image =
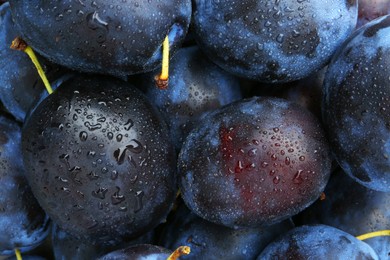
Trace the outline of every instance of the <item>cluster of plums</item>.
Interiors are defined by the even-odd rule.
[[[0,2],[0,217],[0,255],[11,256],[19,252],[41,259],[170,259],[388,259],[390,255],[390,114],[390,38],[390,1],[358,1],[337,0],[320,1],[298,0],[265,1],[259,0],[227,1],[183,0],[61,1],[11,0]],[[16,37],[21,37],[37,56],[55,92],[48,94],[32,62],[26,54],[8,48]],[[156,88],[156,79],[169,66],[168,89]],[[169,64],[162,62],[169,53]]]

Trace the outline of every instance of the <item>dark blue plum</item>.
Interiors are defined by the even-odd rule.
[[[296,260],[315,259],[354,259],[377,260],[379,258],[373,249],[367,244],[359,240],[353,236],[341,230],[325,225],[314,225],[312,226],[302,226],[291,230],[274,241],[267,246],[262,253],[258,256],[257,260],[270,259],[292,259]]]
[[[188,47],[180,50],[170,63],[170,71],[169,86],[167,90],[156,89],[154,77],[160,72],[156,71],[144,76],[142,85],[146,88],[146,94],[151,101],[155,104],[165,117],[170,128],[170,132],[177,148],[179,151],[185,138],[195,125],[199,123],[201,116],[205,113],[234,101],[241,99],[241,94],[238,79],[224,71],[208,60],[206,56],[200,51],[198,47]]]
[[[390,56],[390,16],[385,16],[369,23],[359,29],[335,56],[329,66],[324,82],[324,90],[322,107],[323,111],[323,121],[326,126],[331,147],[337,160],[345,172],[361,184],[369,188],[380,191],[390,192],[390,75],[390,60],[386,57]]]
[[[324,189],[330,175],[330,154],[325,135],[317,119],[308,111],[295,103],[282,99],[259,97],[254,97],[229,104],[205,116],[202,120],[202,124],[193,129],[187,138],[180,152],[178,165],[180,184],[183,199],[188,207],[199,216],[209,221],[231,227],[256,227],[273,224],[288,218],[304,209],[316,200]]]
[[[119,247],[123,247],[131,245],[139,244],[152,243],[154,238],[154,232],[149,232],[142,236],[135,239],[114,247],[111,246],[105,247],[91,243],[91,241],[81,240],[76,238],[63,230],[56,225],[53,225],[52,232],[52,242],[54,255],[55,259],[77,260],[80,259],[95,259],[116,249]]]
[[[24,53],[10,49],[11,43],[20,33],[17,27],[12,20],[10,8],[8,2],[0,7],[0,65],[1,69],[0,78],[0,100],[9,113],[10,113],[19,121],[23,122],[27,112],[33,104],[35,99],[45,90],[44,86],[30,58]],[[52,81],[64,73],[64,69],[47,61],[38,55],[38,58],[49,80]]]
[[[64,231],[57,225],[53,225],[52,232],[52,236],[53,252],[56,259],[65,259],[69,260],[86,259],[95,259],[101,255],[102,255],[111,251],[106,249],[106,248],[99,245],[94,244],[87,241],[78,239],[68,233]]]
[[[169,36],[170,48],[173,54],[184,39],[189,25],[191,14],[191,0],[141,1],[137,0],[117,1],[92,0],[84,1],[71,1],[11,0],[10,4],[15,21],[19,26],[24,40],[43,56],[56,63],[79,71],[109,74],[123,77],[127,75],[154,70],[161,61],[161,46],[166,36]]]
[[[33,195],[25,177],[25,170],[21,155],[21,130],[18,124],[0,115],[0,211],[0,255],[14,255],[14,248],[19,248],[21,252],[26,252],[31,250],[40,245],[48,235],[49,229],[49,220],[45,213],[40,207]]]
[[[299,80],[286,83],[275,84],[267,83],[250,82],[252,86],[251,91],[251,95],[258,96],[270,96],[274,97],[283,98],[297,103],[306,108],[310,111],[319,119],[321,119],[321,102],[323,81],[325,76],[326,70],[325,68],[319,71],[314,73],[307,77]]]
[[[326,196],[324,200],[319,200],[293,219],[299,224],[324,224],[332,226],[342,230],[354,236],[357,236],[372,232],[389,229],[390,225],[390,193],[386,193],[372,190],[365,187],[354,181],[341,170],[339,170],[333,174],[324,192]],[[381,236],[365,240],[376,252],[381,259],[387,259],[390,255],[390,236]]]
[[[265,82],[288,82],[309,76],[313,72],[322,68],[329,60],[335,51],[345,40],[355,28],[357,19],[357,0],[337,0],[323,1],[287,0],[267,1],[253,0],[237,1],[233,0],[217,1],[194,0],[193,26],[195,37],[202,50],[204,50],[210,59],[226,70],[236,75]]]
[[[218,260],[222,259],[227,260],[244,260],[255,259],[268,244],[278,236],[293,228],[293,224],[289,219],[277,224],[262,228],[250,229],[233,229],[212,223],[200,218],[188,210],[183,204],[175,213],[174,219],[168,223],[161,240],[164,247],[174,250],[183,245],[191,247],[191,254],[183,256],[179,259],[197,259]]]
[[[23,126],[22,139],[22,148],[24,162],[28,172],[27,177],[34,194],[47,213],[62,229],[79,239],[87,240],[104,246],[116,245],[145,233],[164,221],[173,203],[176,192],[175,177],[176,157],[173,146],[170,140],[166,124],[156,110],[141,93],[130,84],[113,78],[93,75],[79,75],[66,81],[36,107]]]

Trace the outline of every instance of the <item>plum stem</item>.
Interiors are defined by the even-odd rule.
[[[377,231],[364,234],[356,237],[356,238],[360,240],[364,240],[375,237],[382,236],[390,236],[390,230],[379,230],[381,231]]]
[[[14,251],[15,251],[15,255],[17,260],[22,260],[22,258],[20,250],[17,248],[15,248]]]
[[[191,251],[189,246],[181,246],[177,248],[167,259],[168,260],[176,260],[181,256],[190,254],[190,250]]]
[[[10,48],[15,50],[19,50],[24,52],[29,56],[36,68],[38,72],[38,73],[42,80],[45,86],[48,93],[51,94],[53,91],[44,71],[41,66],[33,50],[22,38],[18,37],[16,37],[12,42]]]
[[[166,36],[163,42],[162,47],[163,51],[162,56],[162,69],[161,74],[156,76],[155,78],[156,84],[159,89],[166,89],[168,88],[169,68],[169,40],[168,36]]]

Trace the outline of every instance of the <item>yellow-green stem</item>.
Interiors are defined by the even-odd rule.
[[[18,37],[13,40],[11,47],[12,49],[19,50],[24,52],[29,56],[36,68],[38,72],[38,73],[42,80],[45,86],[48,93],[51,94],[53,91],[49,82],[45,74],[45,73],[40,64],[37,57],[36,57],[35,53],[31,47],[27,45],[27,44],[24,40],[19,37]]]
[[[156,79],[155,77],[157,87],[161,89],[167,89],[168,85],[169,71],[169,51],[170,53],[169,46],[169,40],[168,36],[166,36],[163,42],[162,47],[163,52],[162,55],[162,70],[160,75],[156,76]]]
[[[384,236],[390,236],[390,230],[379,230],[381,231],[377,231],[364,234],[356,237],[356,238],[360,240],[364,240],[375,237]]]
[[[22,258],[20,250],[18,248],[14,248],[16,249],[13,251],[15,251],[15,255],[17,260],[22,260]]]

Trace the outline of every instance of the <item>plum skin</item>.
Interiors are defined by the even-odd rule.
[[[63,1],[43,1],[35,0],[31,1],[11,0],[10,4],[14,20],[19,27],[25,41],[35,50],[43,56],[53,62],[78,71],[99,73],[112,75],[124,78],[129,75],[153,70],[161,63],[161,46],[165,37],[169,36],[170,48],[172,55],[178,49],[186,34],[189,26],[191,14],[191,0],[147,1],[139,1],[129,0],[125,3],[119,2],[115,5],[106,1],[73,1],[69,0]]]
[[[375,260],[379,259],[378,255],[375,252],[368,244],[343,231],[333,227],[319,224],[320,225],[307,225],[298,227],[291,230],[278,238],[267,246],[262,253],[258,256],[257,260],[266,259],[366,259]]]
[[[47,215],[39,205],[32,192],[25,175],[26,173],[21,156],[21,130],[18,124],[3,116],[0,116],[0,183],[1,187],[0,194],[0,255],[13,255],[16,247],[22,252],[26,252],[31,250],[40,245],[48,235],[50,228],[50,222]]]
[[[356,0],[308,1],[285,0],[281,1],[262,1],[256,0],[234,1],[211,1],[195,0],[193,8],[193,26],[196,41],[200,47],[212,61],[227,71],[238,76],[252,79],[263,82],[282,83],[300,79],[308,76],[325,65],[337,49],[353,31],[356,25],[358,9]]]
[[[175,153],[168,134],[167,126],[159,114],[139,91],[129,84],[109,77],[89,76],[80,75],[64,82],[55,92],[47,97],[33,112],[24,125],[22,137],[23,159],[28,172],[27,178],[37,199],[54,222],[67,232],[76,237],[86,239],[94,243],[105,245],[115,245],[140,235],[156,226],[165,219],[172,205],[176,193],[175,174]]]
[[[309,112],[294,103],[279,99],[255,97],[230,104],[208,115],[203,119],[204,123],[193,130],[187,138],[179,155],[178,169],[179,183],[183,198],[188,207],[195,213],[206,220],[233,228],[242,227],[255,227],[272,224],[283,220],[301,211],[315,201],[324,189],[330,174],[330,152],[323,132],[316,118]]]
[[[388,15],[371,22],[357,30],[333,58],[330,64],[324,80],[322,110],[324,123],[332,150],[337,161],[346,173],[362,185],[371,189],[384,192],[390,192],[390,113],[390,86],[389,82],[390,72],[390,64],[387,58],[390,53],[390,16]]]

